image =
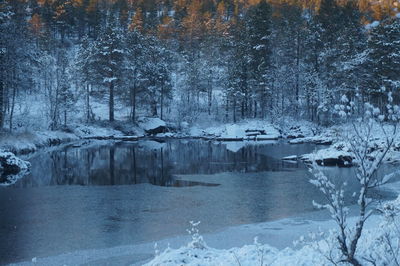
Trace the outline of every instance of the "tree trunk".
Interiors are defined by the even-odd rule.
[[[162,121],[163,119],[163,109],[164,93],[164,84],[162,84],[161,87],[160,108],[160,117]]]
[[[64,110],[64,125],[66,128],[67,124],[67,110]]]
[[[233,102],[233,122],[236,123],[236,98]]]
[[[9,122],[10,132],[12,131],[13,123],[13,118],[15,106],[16,90],[15,86],[13,89],[11,104],[10,108],[11,107],[10,111]]]
[[[133,85],[130,90],[131,104],[131,120],[134,124],[136,121],[136,97],[137,91],[136,93],[137,87],[136,83],[137,75],[137,70],[135,67],[133,81]]]
[[[114,121],[114,83],[112,82],[110,82],[109,91],[109,121],[112,122]]]
[[[86,122],[89,123],[90,119],[90,90],[88,82],[86,85]]]
[[[298,29],[297,34],[296,61],[296,77],[295,92],[295,96],[296,106],[295,104],[296,115],[298,114],[299,102],[299,86],[300,68],[300,33]]]
[[[4,125],[4,84],[3,80],[0,80],[0,131],[1,131]]]
[[[132,88],[131,86],[131,92],[130,90],[131,98],[131,121],[134,123],[136,120],[136,84],[135,82]]]
[[[210,70],[210,77],[208,83],[209,81],[208,88],[208,114],[211,115],[212,101],[212,90],[213,92],[212,83],[212,70]]]
[[[152,102],[152,114],[155,118],[157,115],[157,102],[158,101],[154,100]]]
[[[225,122],[229,121],[228,120],[229,114],[229,101],[227,96],[225,107]]]

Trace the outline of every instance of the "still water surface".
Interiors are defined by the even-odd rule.
[[[320,194],[309,182],[309,173],[302,163],[283,162],[281,157],[308,153],[319,147],[310,144],[292,145],[281,142],[243,143],[224,143],[196,140],[177,140],[161,143],[149,140],[144,140],[136,143],[123,142],[119,143],[97,142],[82,146],[70,146],[50,151],[42,151],[28,158],[32,165],[31,173],[12,186],[0,189],[0,264],[28,260],[34,257],[45,257],[83,249],[94,249],[147,242],[185,233],[189,221],[202,220],[202,233],[214,232],[228,226],[269,221],[313,211],[312,200],[323,200]],[[351,170],[331,168],[330,173],[339,176],[339,183],[346,179]],[[349,190],[356,189],[356,185],[350,182]]]

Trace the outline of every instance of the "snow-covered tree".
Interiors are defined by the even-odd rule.
[[[124,66],[125,49],[123,39],[123,31],[116,25],[118,25],[115,21],[111,20],[95,42],[93,52],[91,59],[92,61],[91,65],[94,78],[97,84],[109,89],[108,90],[109,116],[109,121],[114,121],[115,89],[117,87],[121,84]]]
[[[393,104],[393,98],[391,93],[388,93],[387,115],[383,114],[380,109],[366,102],[365,113],[361,119],[351,121],[353,130],[351,132],[343,133],[343,138],[352,155],[354,164],[356,165],[356,178],[360,186],[360,191],[352,196],[357,197],[358,213],[356,224],[349,224],[348,219],[349,211],[346,206],[345,197],[345,184],[339,186],[322,172],[315,163],[312,169],[314,177],[311,181],[325,196],[326,202],[322,204],[313,202],[316,207],[329,210],[333,219],[336,223],[338,229],[336,234],[337,248],[341,254],[341,258],[329,258],[334,263],[346,262],[355,265],[361,265],[363,258],[357,257],[357,249],[364,227],[366,221],[371,215],[373,211],[370,206],[374,201],[369,196],[370,190],[387,183],[392,175],[380,176],[377,173],[387,155],[391,150],[397,137],[398,133],[397,127],[400,120],[400,110],[399,106]],[[337,105],[336,109],[342,117],[352,117],[352,112],[354,112],[354,103],[348,100],[347,96],[342,96],[342,104]],[[385,120],[390,121],[390,123],[384,123]],[[379,136],[379,142],[375,139]]]
[[[153,37],[149,37],[146,41],[146,63],[143,67],[143,75],[145,78],[144,84],[146,88],[145,91],[148,100],[150,104],[151,114],[154,116],[158,116],[158,104],[160,107],[160,117],[163,118],[165,105],[167,99],[171,97],[171,79],[170,58],[170,54],[168,50],[164,47],[161,44],[157,39]]]
[[[146,62],[146,49],[149,48],[145,46],[145,35],[144,37],[137,26],[133,27],[131,23],[131,27],[126,37],[126,52],[127,56],[126,79],[130,84],[129,87],[129,101],[131,109],[130,115],[132,122],[136,122],[137,101],[139,92],[144,78],[142,74],[144,66]]]
[[[371,102],[378,106],[384,112],[387,101],[385,95],[387,90],[393,93],[394,100],[397,105],[400,101],[399,84],[400,86],[400,78],[398,74],[400,71],[400,18],[394,17],[396,18],[389,18],[383,21],[377,26],[372,28],[368,41],[368,55],[363,67],[368,70],[364,75],[366,92],[365,93]]]

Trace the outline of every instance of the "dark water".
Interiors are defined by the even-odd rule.
[[[213,174],[225,172],[239,172],[246,173],[268,171],[293,171],[299,168],[299,164],[282,161],[281,157],[289,155],[310,152],[314,149],[314,145],[289,145],[277,142],[261,145],[248,145],[236,151],[240,147],[240,143],[221,143],[208,141],[186,140],[163,142],[165,143],[150,140],[137,143],[128,143],[124,142],[90,146],[84,148],[71,146],[55,151],[39,154],[32,158],[28,159],[32,164],[31,173],[19,181],[14,187],[32,187],[65,185],[100,186],[127,185],[146,183],[161,186],[175,186],[214,185],[205,183],[187,182],[173,179],[175,174]],[[228,149],[233,146],[235,152]]]
[[[310,175],[302,163],[282,162],[281,157],[312,152],[317,147],[313,145],[291,145],[280,142],[253,143],[246,145],[242,143],[225,143],[191,140],[177,140],[163,143],[149,141],[112,143],[95,142],[79,147],[70,146],[51,151],[44,151],[27,158],[32,164],[31,173],[10,187],[0,187],[0,264],[30,260],[34,257],[47,257],[79,250],[97,249],[155,241],[169,237],[185,234],[190,220],[202,221],[201,233],[212,233],[229,226],[269,221],[314,211],[311,200],[322,201],[323,197],[309,182]],[[351,180],[352,169],[329,168],[329,174],[336,176],[339,182]],[[357,185],[349,181],[348,191],[357,190]],[[133,261],[138,258],[129,258]]]

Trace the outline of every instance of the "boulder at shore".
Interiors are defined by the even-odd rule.
[[[16,157],[13,153],[0,151],[0,185],[8,185],[15,182],[16,178],[16,177],[25,175],[24,173],[28,172],[29,166],[30,168],[30,163],[20,159],[20,158]]]
[[[157,134],[161,133],[165,133],[169,130],[168,129],[165,122],[159,118],[144,118],[139,121],[139,127],[143,129],[146,133],[154,135]]]

